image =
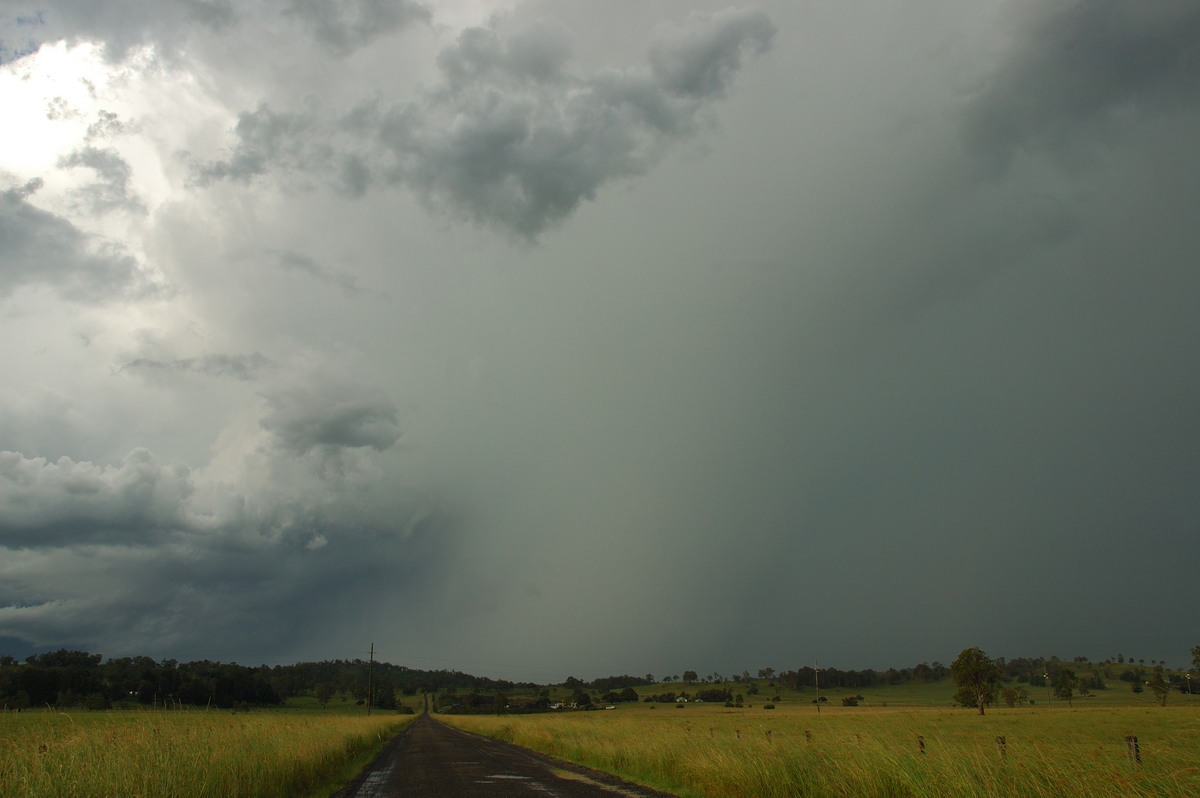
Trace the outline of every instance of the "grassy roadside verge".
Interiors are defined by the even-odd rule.
[[[392,737],[414,720],[414,716],[383,715],[368,717],[312,712],[132,712],[84,713],[25,712],[0,714],[0,796],[30,798],[157,798],[172,796],[195,798],[227,798],[234,795],[246,798],[326,798],[351,778]]]
[[[518,716],[438,716],[447,723],[518,744],[688,798],[858,798],[921,798],[950,795],[985,798],[1113,798],[1131,796],[1178,798],[1200,795],[1200,717],[1191,707],[1038,709],[995,710],[982,717],[965,710],[923,709],[816,711],[805,706],[783,711],[743,710],[691,706],[681,710],[626,707],[614,712],[581,712]],[[1137,735],[1141,762],[1131,759],[1125,737]]]

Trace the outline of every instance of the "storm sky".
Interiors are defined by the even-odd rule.
[[[1200,512],[1200,6],[1190,0],[917,0],[908,3],[770,0],[750,8],[705,0],[427,0],[0,0],[0,653],[74,647],[105,654],[266,663],[361,657],[497,677],[548,681],[622,673],[730,673],[770,666],[906,667],[978,646],[994,656],[1136,656],[1182,664],[1200,637],[1194,619]]]

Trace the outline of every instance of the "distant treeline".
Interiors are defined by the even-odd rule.
[[[182,663],[169,659],[158,661],[148,657],[127,657],[104,660],[102,655],[64,649],[27,657],[22,663],[10,656],[0,656],[0,707],[10,710],[42,706],[102,709],[114,706],[209,706],[225,708],[281,705],[294,696],[315,696],[322,705],[335,698],[366,704],[370,682],[373,705],[388,710],[401,705],[403,697],[426,693],[453,696],[462,691],[474,696],[520,693],[538,695],[537,704],[551,701],[548,686],[492,679],[449,670],[423,670],[357,659],[253,667],[205,660]],[[917,682],[937,682],[950,678],[950,668],[936,661],[902,669],[862,670],[805,667],[777,673],[771,668],[760,669],[757,681],[748,674],[698,677],[693,671],[684,671],[685,683],[746,684],[749,695],[758,694],[758,681],[796,690],[815,687],[852,690]],[[1069,662],[1054,657],[997,659],[1007,681],[1036,686],[1055,683],[1060,669],[1069,666],[1080,678],[1080,687],[1104,689],[1106,677],[1140,685],[1145,674],[1144,663],[1119,657],[1116,662],[1091,663],[1080,656]],[[580,704],[590,701],[589,689],[602,701],[639,700],[632,688],[659,683],[649,674],[602,677],[589,682],[570,676],[562,684]],[[730,691],[723,691],[712,700],[729,700]],[[679,676],[664,677],[661,682],[680,681]]]
[[[823,688],[859,689],[916,682],[937,682],[951,677],[950,668],[936,661],[932,663],[921,663],[911,668],[879,670],[847,670],[806,667],[775,674],[772,681],[792,689],[815,687],[818,683]],[[1081,657],[1065,663],[1056,657],[1044,658],[1022,658],[1009,659],[999,658],[995,661],[1001,667],[1005,681],[1036,686],[1055,683],[1061,668],[1069,667],[1075,671],[1088,669],[1092,672],[1083,675],[1081,685],[1093,689],[1105,689],[1104,676],[1131,681],[1145,669],[1114,668],[1112,662],[1092,663]]]
[[[168,706],[209,706],[225,708],[280,705],[293,696],[314,695],[323,702],[337,696],[365,704],[370,681],[376,707],[395,708],[398,696],[443,690],[497,691],[530,688],[535,686],[479,677],[455,671],[426,671],[358,659],[254,667],[205,660],[182,663],[169,659],[158,661],[148,657],[127,657],[104,660],[102,655],[64,649],[27,657],[23,663],[8,655],[0,656],[0,707],[11,710],[38,707],[105,709],[117,705]]]

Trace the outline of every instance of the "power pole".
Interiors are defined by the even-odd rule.
[[[370,654],[368,674],[367,714],[370,716],[372,712],[373,694],[373,643],[371,643],[370,650]]]
[[[816,697],[817,712],[820,714],[821,710],[819,687],[819,670],[820,672],[819,664],[817,664],[814,670],[814,677]]]

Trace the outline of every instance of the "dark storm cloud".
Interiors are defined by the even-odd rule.
[[[352,469],[345,474],[357,497],[353,502],[328,490],[305,468],[289,470],[266,496],[238,492],[179,466],[168,466],[146,450],[136,450],[117,464],[105,466],[63,458],[55,462],[0,451],[0,631],[39,644],[61,641],[109,654],[172,651],[185,656],[233,659],[243,656],[273,657],[300,644],[299,628],[322,628],[329,623],[352,627],[376,612],[356,610],[364,579],[378,596],[416,606],[434,592],[445,573],[451,528],[421,500],[357,479]],[[270,472],[273,464],[256,461],[255,470]]]
[[[26,200],[43,186],[42,180],[36,179],[0,193],[0,256],[4,257],[0,271],[0,296],[5,296],[24,286],[41,285],[48,286],[65,299],[84,302],[150,295],[155,289],[136,259],[119,244],[85,234],[67,220],[38,208]]]
[[[731,9],[711,15],[693,15],[685,26],[668,33],[651,47],[648,66],[606,70],[583,76],[570,72],[573,34],[560,24],[544,20],[507,34],[497,26],[467,29],[437,58],[444,82],[418,101],[386,107],[365,103],[330,126],[311,114],[274,111],[265,104],[240,116],[229,158],[197,167],[200,183],[223,179],[247,181],[273,170],[328,172],[349,195],[361,195],[373,183],[399,183],[411,187],[428,205],[532,239],[565,218],[612,180],[644,174],[675,143],[695,131],[713,102],[721,98],[746,57],[767,51],[775,30],[769,18],[761,12]]]
[[[1018,42],[998,71],[982,86],[966,118],[965,131],[970,146],[997,167],[1002,167],[1017,151],[1030,146],[1048,146],[1065,152],[1132,121],[1193,106],[1200,95],[1200,59],[1196,44],[1200,39],[1200,6],[1189,0],[1168,0],[1146,4],[1114,0],[1076,1],[1034,5],[1020,27]]]
[[[334,625],[357,638],[386,615],[362,604],[362,586],[369,583],[373,597],[388,605],[418,607],[436,593],[451,563],[444,545],[447,537],[437,521],[426,521],[408,533],[381,527],[351,530],[331,522],[322,527],[330,542],[318,547],[256,543],[222,531],[189,543],[188,548],[168,542],[157,545],[93,546],[76,551],[20,552],[23,568],[10,570],[0,587],[0,629],[16,638],[44,645],[70,641],[70,645],[112,656],[134,654],[258,662],[295,662],[298,653],[315,658],[345,657],[342,640],[311,644],[314,632]]]
[[[265,395],[271,410],[261,421],[263,428],[274,434],[283,449],[298,454],[304,454],[314,449],[332,449],[370,447],[380,452],[394,445],[400,438],[397,407],[379,391],[341,384],[328,384],[279,389]]]
[[[133,169],[113,148],[101,149],[89,146],[77,150],[59,160],[58,166],[65,169],[78,168],[91,168],[98,178],[95,182],[72,189],[73,198],[87,213],[102,214],[115,210],[144,211],[145,207],[129,187]]]
[[[289,0],[283,13],[300,19],[310,26],[316,38],[340,54],[345,54],[365,45],[378,38],[417,23],[428,23],[433,18],[428,8],[410,0],[353,0],[349,2],[330,3],[325,0]]]

